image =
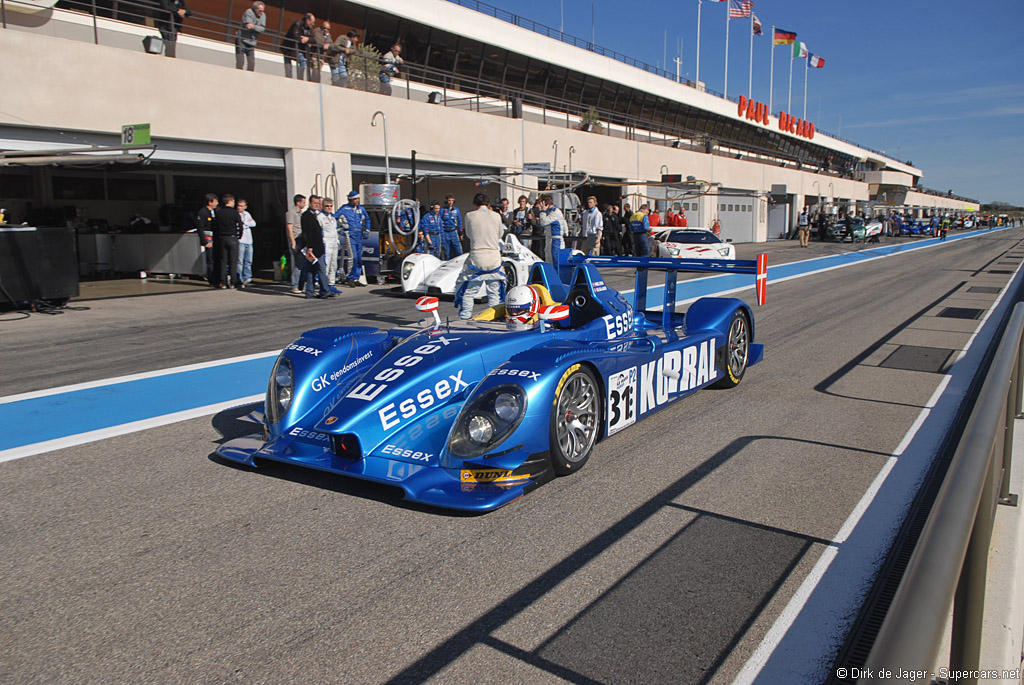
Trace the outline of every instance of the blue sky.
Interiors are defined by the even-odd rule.
[[[1024,176],[1020,173],[1024,144],[1024,0],[855,0],[756,0],[754,8],[765,34],[754,38],[753,98],[768,103],[772,25],[796,32],[812,53],[825,57],[826,65],[809,73],[807,113],[818,129],[914,163],[923,173],[922,185],[988,202],[1001,201],[1024,206]],[[590,39],[592,6],[597,19],[593,26],[597,44],[650,63],[664,66],[666,29],[668,66],[673,73],[679,38],[683,42],[681,74],[693,80],[696,70],[697,0],[641,0],[627,5],[618,0],[488,0],[490,4],[558,29],[563,5],[565,32]],[[723,92],[726,2],[704,1],[702,7],[700,77],[711,90]],[[749,78],[749,20],[735,19],[730,26],[729,95],[746,94]],[[789,45],[775,47],[775,89],[773,111],[786,107]],[[794,67],[792,112],[803,113],[803,68]]]

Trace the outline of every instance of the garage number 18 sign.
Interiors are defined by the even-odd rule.
[[[150,145],[150,123],[142,123],[144,124],[122,125],[121,140],[122,146],[139,145]]]

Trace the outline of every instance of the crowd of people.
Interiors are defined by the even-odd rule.
[[[330,69],[332,85],[342,87],[348,86],[349,58],[362,41],[358,31],[351,30],[333,37],[331,23],[325,20],[318,23],[314,14],[306,13],[290,26],[282,38],[280,48],[283,57],[285,77],[319,82],[324,65]],[[235,36],[236,69],[255,71],[255,52],[261,36],[266,30],[265,2],[257,0],[242,14]],[[163,39],[164,55],[175,58],[177,38],[185,21],[192,13],[185,0],[158,0],[162,11],[156,25]],[[377,76],[379,93],[391,95],[391,81],[400,71],[403,60],[401,56],[402,46],[396,42],[380,59]]]

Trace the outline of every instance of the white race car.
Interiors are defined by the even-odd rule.
[[[433,255],[418,253],[407,256],[403,262],[401,270],[403,293],[430,293],[454,294],[457,279],[468,257],[467,253],[447,261],[443,261]],[[515,235],[510,233],[501,242],[501,254],[506,277],[507,289],[527,282],[530,270],[533,264],[541,260],[530,250],[523,245]]]
[[[732,260],[736,259],[736,250],[734,245],[723,241],[710,230],[702,228],[673,228],[656,233],[654,237],[657,248],[657,256],[672,258]]]

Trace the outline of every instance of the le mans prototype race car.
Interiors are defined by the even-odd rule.
[[[416,308],[434,315],[417,326],[386,331],[370,327],[327,327],[308,331],[281,352],[271,373],[265,404],[263,434],[228,441],[216,450],[226,459],[254,466],[262,462],[281,462],[397,486],[409,500],[452,509],[487,511],[509,503],[554,477],[583,469],[597,442],[700,389],[713,384],[730,388],[740,383],[747,368],[762,359],[764,346],[755,343],[752,310],[738,298],[701,297],[684,314],[674,312],[677,271],[756,274],[758,302],[763,304],[766,282],[765,254],[756,261],[588,257],[561,250],[559,270],[545,261],[535,264],[530,275],[538,316],[516,326],[500,320],[504,305],[488,309],[473,320],[441,323],[436,297],[420,297]],[[603,282],[596,265],[636,268],[635,292],[632,304]],[[651,269],[666,272],[662,310],[647,307],[647,276]]]

